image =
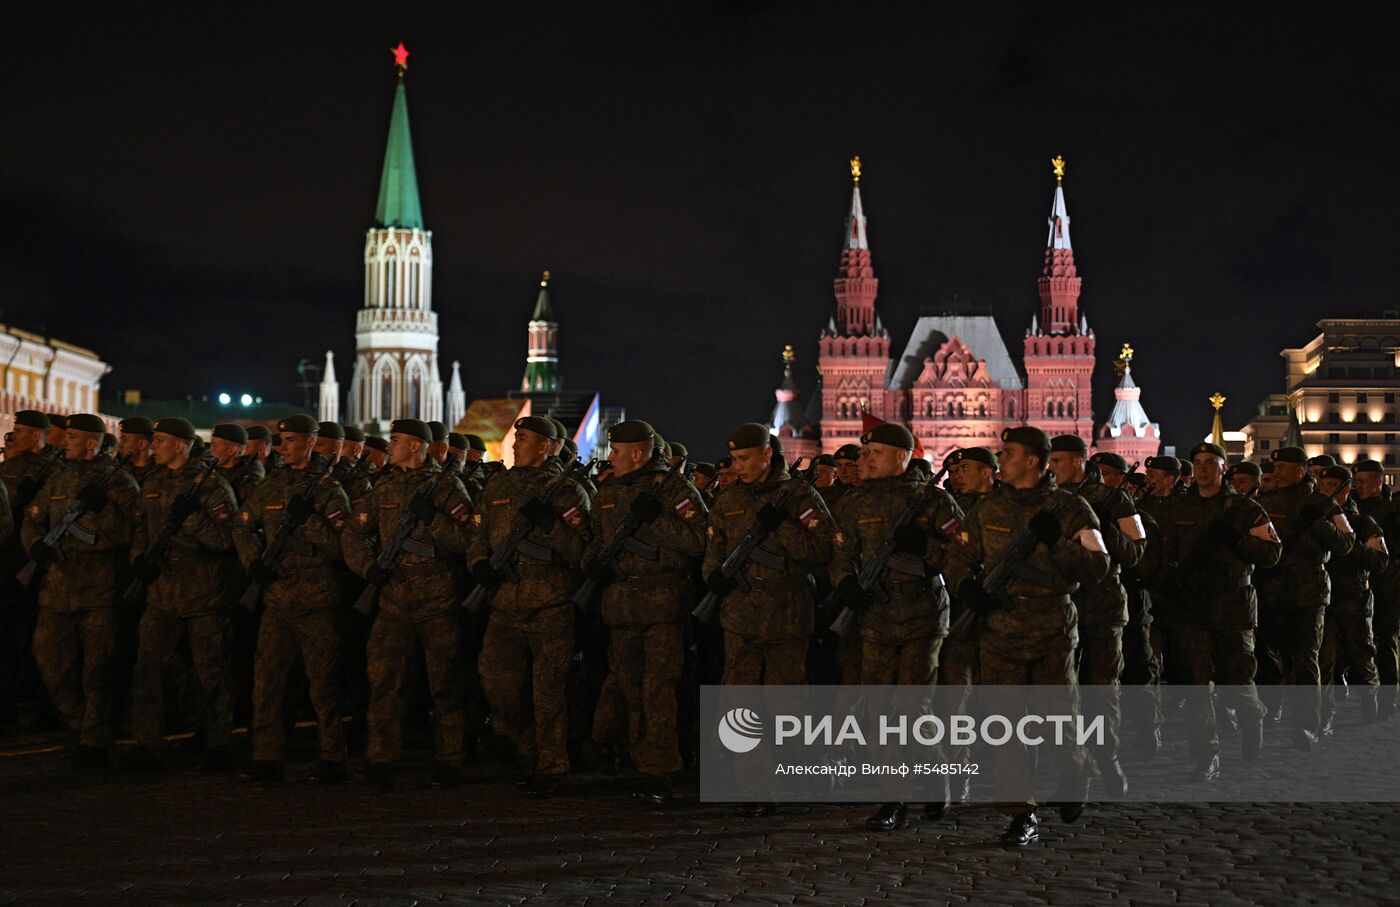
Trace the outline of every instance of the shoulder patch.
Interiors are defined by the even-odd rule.
[[[339,531],[342,527],[345,521],[346,516],[344,511],[340,509],[335,509],[326,515],[326,519],[335,530]]]
[[[461,523],[467,519],[469,509],[465,502],[459,502],[449,511],[449,515],[454,521]]]
[[[227,519],[229,515],[229,511],[225,502],[221,501],[210,508],[209,513],[212,518],[219,520],[223,520]]]
[[[584,524],[585,520],[581,509],[576,506],[572,506],[562,513],[561,517],[568,525],[576,530],[581,528]]]
[[[688,497],[684,497],[677,503],[673,509],[676,514],[684,519],[689,519],[695,516],[697,511],[694,508],[694,502]]]
[[[809,507],[798,514],[798,520],[804,527],[810,530],[816,529],[820,524],[820,514],[816,507]]]

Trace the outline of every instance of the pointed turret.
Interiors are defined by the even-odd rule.
[[[423,221],[417,184],[404,81],[406,62],[401,62],[399,66],[399,77],[393,104],[375,219],[376,226],[423,229]],[[407,52],[402,55],[406,61]]]
[[[1067,334],[1075,332],[1078,325],[1077,301],[1080,294],[1082,281],[1077,274],[1069,232],[1070,219],[1067,210],[1062,184],[1065,166],[1064,158],[1057,156],[1052,162],[1057,182],[1052,203],[1044,264],[1039,283],[1044,329],[1048,334]]]
[[[319,391],[319,401],[318,412],[320,421],[339,421],[339,389],[333,362],[334,356],[333,351],[327,350]]]
[[[1116,365],[1122,374],[1115,390],[1115,405],[1107,421],[1100,430],[1097,449],[1118,453],[1130,462],[1145,462],[1147,457],[1156,455],[1160,446],[1160,430],[1158,425],[1150,421],[1140,401],[1141,391],[1132,378],[1130,365],[1134,354],[1132,347],[1125,342]]]
[[[875,306],[878,284],[873,271],[860,192],[861,164],[858,156],[851,160],[853,191],[850,212],[846,220],[845,236],[838,276],[833,283],[837,302],[836,322],[839,333],[844,336],[877,334]]]
[[[794,375],[795,352],[790,344],[783,349],[784,379],[775,392],[775,405],[770,420],[770,430],[783,439],[784,452],[790,463],[800,457],[812,457],[821,452],[815,427],[810,423],[803,408]]]
[[[557,341],[558,326],[554,319],[548,293],[548,284],[552,276],[547,269],[543,274],[534,312],[528,327],[527,367],[521,385],[521,390],[527,392],[544,392],[559,391],[564,388],[558,366]]]
[[[455,429],[465,416],[467,404],[460,374],[460,362],[454,360],[452,364],[452,374],[446,400],[446,424],[451,428]]]

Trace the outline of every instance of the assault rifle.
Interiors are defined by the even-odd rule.
[[[386,575],[396,567],[405,544],[421,522],[411,507],[399,517],[393,532],[381,546],[374,564],[380,574]],[[450,452],[442,465],[441,470],[424,489],[415,495],[431,502],[443,482],[453,476],[452,471],[458,456]],[[356,611],[365,616],[371,614],[383,583],[367,582],[354,605]]]
[[[596,562],[611,569],[621,554],[634,544],[634,535],[645,524],[637,515],[640,500],[659,501],[660,494],[678,473],[668,470],[659,476],[635,497],[621,523],[613,533],[599,553]],[[599,588],[600,583],[592,577],[587,577],[569,598],[578,608],[586,608]]]
[[[94,496],[103,494],[110,476],[131,458],[127,455],[115,459],[101,468],[99,472],[78,491],[74,501],[67,509],[58,522],[54,524],[42,538],[42,543],[57,555],[62,538],[70,534],[89,545],[95,540],[92,534],[76,526],[77,521],[92,509],[92,500]],[[21,587],[28,588],[41,565],[38,561],[31,559],[15,576]]]
[[[147,570],[138,572],[126,589],[123,598],[124,603],[131,605],[139,604],[144,597],[148,586],[159,574],[161,564],[166,558],[173,538],[183,525],[186,519],[197,510],[198,497],[208,476],[212,474],[217,464],[212,458],[199,458],[197,462],[196,476],[188,489],[175,497],[166,520],[150,544],[144,557],[148,566]]]
[[[281,562],[292,534],[301,526],[313,507],[316,490],[323,476],[332,468],[329,458],[313,454],[311,463],[306,470],[309,481],[294,497],[287,502],[284,519],[258,559],[265,569],[278,576],[283,576]],[[263,582],[253,578],[240,600],[240,604],[251,613],[255,611],[263,591]],[[298,512],[303,514],[299,520],[292,515]]]

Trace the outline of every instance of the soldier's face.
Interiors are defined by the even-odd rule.
[[[837,462],[837,476],[839,481],[844,485],[854,485],[859,484],[860,480],[859,466],[857,462],[852,460],[842,459]]]
[[[888,478],[902,474],[908,467],[912,453],[894,446],[872,442],[863,447],[863,456],[866,462],[866,477],[870,479]]]
[[[517,429],[513,445],[514,462],[518,466],[538,467],[543,465],[553,445],[551,439],[527,429]]]
[[[1262,473],[1259,481],[1260,489],[1264,491],[1272,490],[1275,486],[1273,471]]]
[[[608,460],[617,476],[624,476],[636,471],[644,466],[649,460],[652,454],[653,446],[650,440],[639,442],[613,442],[608,456]]]
[[[364,446],[362,442],[347,441],[342,441],[340,455],[343,458],[357,458],[361,456]]]
[[[243,452],[244,446],[222,438],[212,438],[210,444],[210,448],[219,466],[226,468],[232,466]]]
[[[1125,474],[1113,466],[1100,463],[1099,467],[1104,483],[1110,487],[1117,488],[1121,487],[1125,479]]]
[[[1380,492],[1383,482],[1383,474],[1374,472],[1357,472],[1354,478],[1354,487],[1359,498],[1364,500],[1377,496]]]
[[[549,444],[549,455],[554,456],[558,456],[563,449],[565,438],[561,437],[550,441]]]
[[[189,456],[192,443],[163,432],[157,432],[153,435],[151,448],[153,459],[159,464],[165,466],[176,466]]]
[[[388,449],[388,459],[394,465],[406,468],[418,468],[426,459],[427,442],[412,435],[395,432],[391,434]]]
[[[1337,495],[1338,490],[1343,484],[1342,480],[1335,478],[1322,478],[1318,480],[1319,490],[1324,494],[1331,496]],[[1345,493],[1339,497],[1339,503],[1345,503],[1346,497]]]
[[[1081,482],[1085,478],[1084,465],[1084,457],[1076,453],[1065,451],[1055,451],[1050,454],[1049,461],[1049,467],[1059,485]]]
[[[735,450],[731,452],[732,470],[739,481],[745,484],[752,484],[761,480],[768,471],[773,455],[771,447],[765,446]]]
[[[439,464],[443,463],[447,455],[450,446],[449,441],[445,440],[430,442],[428,449],[428,455]]]
[[[833,466],[821,465],[816,466],[816,478],[815,487],[820,488],[826,488],[831,487],[835,484],[837,477],[837,468]]]
[[[285,463],[295,468],[299,468],[307,462],[314,448],[318,446],[317,441],[318,436],[310,433],[284,433],[282,437],[282,454]]]
[[[1308,472],[1303,464],[1280,461],[1275,461],[1275,467],[1272,475],[1275,488],[1285,488],[1300,483]]]
[[[245,448],[245,454],[256,456],[260,460],[265,459],[268,449],[268,443],[266,439],[250,439]]]
[[[963,486],[960,490],[964,493],[987,493],[992,490],[994,473],[991,467],[985,464],[966,461],[960,464],[960,470]]]
[[[6,446],[8,451],[12,454],[16,454],[41,449],[45,441],[45,431],[24,425],[16,425],[12,432],[13,438]]]
[[[869,445],[861,447],[858,456],[857,464],[862,481],[871,477],[871,462],[869,452]]]
[[[1162,496],[1168,493],[1175,481],[1176,477],[1175,473],[1156,468],[1147,468],[1146,473],[1148,491],[1154,495]]]
[[[101,435],[72,429],[65,431],[63,445],[66,459],[73,461],[87,460],[95,457],[102,440]]]
[[[59,447],[63,447],[66,440],[65,429],[55,427],[51,427],[46,434],[45,439],[45,443],[50,446]]]
[[[483,459],[483,452],[469,448],[465,453],[464,462],[467,463],[477,462]]]
[[[1198,453],[1193,458],[1193,475],[1196,485],[1205,490],[1209,491],[1219,487],[1223,478],[1224,468],[1224,461],[1210,453]]]
[[[387,461],[387,456],[386,452],[371,448],[366,448],[365,457],[371,464],[377,468],[382,468]]]
[[[124,433],[119,437],[118,448],[118,454],[136,459],[142,458],[149,451],[151,442],[147,435]]]
[[[1237,473],[1230,478],[1231,484],[1236,492],[1244,495],[1248,495],[1254,492],[1258,488],[1259,484],[1255,476],[1242,473]]]
[[[306,437],[314,438],[314,451],[334,463],[339,459],[342,442],[338,439],[307,434]],[[288,440],[292,435],[284,432],[283,439],[283,449],[282,453],[284,460],[288,460]]]
[[[1045,467],[1040,454],[1021,444],[1008,442],[999,458],[999,466],[1002,479],[1005,483],[1013,487],[1027,488],[1034,487],[1039,481]]]

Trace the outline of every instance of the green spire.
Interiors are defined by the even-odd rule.
[[[554,320],[548,294],[548,283],[551,277],[550,271],[544,270],[540,285],[540,290],[531,320],[539,322],[553,322]]]
[[[397,85],[389,129],[375,220],[377,227],[396,227],[422,229],[423,223],[415,170],[404,82],[401,73]]]

